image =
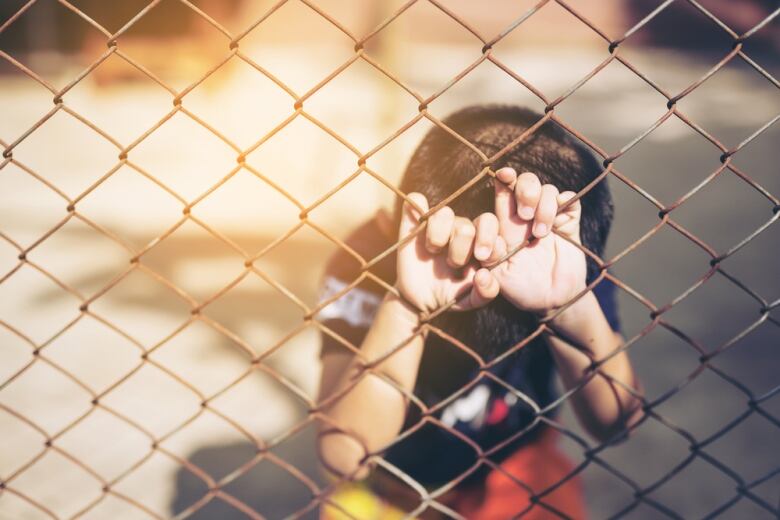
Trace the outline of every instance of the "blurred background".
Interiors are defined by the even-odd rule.
[[[355,40],[371,32],[404,5],[397,0],[229,1],[4,0],[0,5],[0,140],[5,152],[0,168],[0,432],[0,518],[149,518],[191,513],[197,518],[245,518],[240,506],[216,496],[203,506],[210,482],[225,478],[225,491],[270,519],[303,512],[313,496],[308,484],[321,483],[307,411],[319,383],[318,330],[302,316],[317,302],[317,285],[327,259],[339,246],[322,232],[341,238],[396,197],[386,184],[397,184],[409,155],[432,123],[423,118],[387,143],[396,131],[417,117],[420,101],[355,53]],[[665,398],[655,410],[668,421],[647,420],[630,441],[602,452],[603,459],[680,517],[776,518],[764,505],[780,506],[780,360],[778,311],[762,312],[762,303],[780,299],[780,231],[771,199],[726,168],[672,212],[673,220],[721,255],[763,226],[763,231],[721,264],[733,280],[718,272],[663,316],[690,341],[657,326],[628,349],[650,400]],[[780,196],[778,137],[780,18],[773,18],[745,40],[742,49],[753,63],[736,56],[676,105],[702,131],[732,149],[764,127],[730,160],[767,193]],[[417,1],[366,42],[364,54],[424,99],[439,91],[481,57],[483,42],[444,11],[461,19],[486,40],[492,40],[537,5],[530,1]],[[699,79],[730,52],[735,41],[721,25],[741,35],[777,11],[774,0],[699,0],[709,17],[689,2],[664,2],[665,8],[621,43],[619,54],[672,97]],[[541,1],[540,7],[494,46],[491,54],[549,98],[557,99],[610,56],[607,42],[558,3]],[[615,60],[554,108],[559,118],[613,156],[667,113],[667,98]],[[722,150],[674,115],[614,162],[616,169],[663,205],[671,205],[719,169]],[[710,270],[710,255],[667,224],[615,263],[612,273],[659,308],[676,299]],[[427,111],[438,119],[468,104],[495,102],[521,104],[542,112],[546,104],[499,67],[485,60],[430,103]],[[658,207],[618,178],[611,177],[616,216],[606,258],[615,258],[659,223]],[[643,503],[627,511],[636,491],[596,463],[583,470],[591,517],[659,518],[665,514]],[[567,3],[614,40],[625,35],[663,2],[572,0]],[[648,309],[624,290],[619,297],[625,337],[632,338],[653,322]],[[726,346],[703,371],[693,342],[709,353]],[[250,437],[273,444],[272,457],[259,457]],[[312,92],[302,106],[311,117],[295,116],[294,98]],[[705,444],[703,456],[691,457],[689,434]],[[584,460],[583,449],[569,440],[566,449],[576,461]],[[374,149],[365,171],[358,169],[357,157]],[[575,432],[579,429],[566,409],[561,420]],[[301,225],[300,212],[321,200],[308,214],[310,224]],[[320,82],[349,61],[349,65],[318,90]],[[251,272],[243,263],[263,251]],[[116,50],[106,44],[117,31]],[[229,45],[239,35],[237,54]]]

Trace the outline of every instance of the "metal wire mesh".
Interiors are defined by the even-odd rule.
[[[329,498],[340,481],[323,486],[271,450],[315,422],[327,420],[323,406],[265,361],[302,328],[313,327],[345,344],[359,355],[359,345],[352,345],[318,320],[316,313],[365,280],[371,280],[392,292],[397,291],[368,270],[397,249],[402,240],[375,258],[363,258],[309,215],[357,176],[369,175],[400,197],[407,197],[366,162],[422,119],[444,130],[481,157],[484,167],[471,181],[428,212],[416,234],[423,229],[426,216],[457,198],[478,179],[495,175],[491,166],[545,123],[554,122],[588,146],[604,162],[599,180],[609,177],[629,188],[658,209],[658,220],[651,229],[610,260],[601,259],[585,249],[601,268],[597,281],[607,278],[649,310],[652,321],[621,348],[622,353],[656,328],[664,328],[686,343],[698,355],[699,366],[683,381],[652,401],[643,400],[644,421],[655,421],[681,437],[689,445],[690,455],[652,485],[640,485],[602,457],[609,444],[594,445],[544,413],[561,406],[577,388],[571,390],[543,409],[536,407],[537,422],[544,422],[581,446],[586,457],[564,481],[531,495],[531,505],[516,516],[521,517],[532,508],[544,508],[553,516],[566,517],[544,501],[547,495],[592,464],[599,466],[634,490],[634,500],[614,516],[624,516],[641,504],[651,507],[659,517],[680,518],[679,514],[653,498],[651,494],[696,460],[705,462],[733,482],[736,490],[706,516],[715,518],[739,501],[747,500],[776,516],[780,510],[752,490],[780,473],[780,467],[751,482],[708,452],[708,447],[748,418],[756,414],[780,429],[780,421],[762,406],[778,392],[779,386],[759,396],[711,362],[764,322],[780,326],[772,312],[780,302],[766,300],[721,265],[777,221],[780,210],[778,199],[733,163],[732,157],[778,121],[777,114],[736,146],[730,149],[680,110],[679,102],[734,60],[746,63],[777,89],[779,81],[744,52],[745,43],[780,13],[776,10],[743,34],[738,34],[696,0],[686,1],[730,38],[733,44],[716,64],[680,92],[670,92],[655,83],[621,53],[622,44],[674,2],[666,0],[617,39],[610,36],[564,0],[542,0],[495,35],[487,37],[439,0],[410,0],[366,34],[356,35],[313,1],[298,0],[354,42],[354,54],[309,90],[300,94],[241,50],[242,41],[289,0],[281,0],[240,32],[231,32],[190,0],[180,0],[181,4],[224,36],[224,57],[184,89],[175,89],[122,50],[122,36],[143,18],[152,16],[160,0],[151,1],[116,32],[109,31],[72,2],[56,1],[103,35],[106,51],[61,89],[3,50],[0,54],[7,63],[48,90],[54,103],[50,110],[11,142],[4,142],[0,172],[9,165],[16,166],[63,199],[68,214],[27,247],[0,232],[0,237],[18,252],[18,263],[0,278],[0,284],[10,281],[24,265],[38,272],[78,299],[79,315],[45,342],[36,342],[12,323],[0,321],[0,326],[30,345],[30,360],[0,384],[0,393],[35,367],[45,363],[91,394],[91,406],[64,427],[52,430],[37,424],[26,412],[0,403],[1,409],[40,434],[42,442],[37,454],[0,478],[0,494],[13,494],[46,516],[59,517],[16,482],[48,452],[56,452],[100,482],[103,491],[72,517],[83,517],[109,497],[125,502],[144,515],[160,517],[141,502],[118,491],[116,487],[154,454],[170,458],[203,481],[208,491],[178,515],[179,519],[193,515],[213,500],[222,500],[252,518],[264,517],[224,489],[262,461],[269,461],[300,481],[311,493],[311,501],[290,516],[300,517],[327,503],[352,516]],[[200,321],[230,337],[251,360],[246,372],[216,392],[208,395],[149,355],[166,345],[167,339],[150,347],[94,309],[93,304],[135,271],[143,272],[179,295],[188,305],[191,314],[178,331]],[[433,94],[425,98],[365,51],[364,46],[416,3],[426,1],[482,42],[481,55]],[[448,127],[428,110],[428,106],[481,64],[491,64],[536,96],[545,105],[544,117],[508,146],[490,157]],[[496,45],[548,4],[558,4],[602,40],[607,51],[602,62],[553,100],[491,52]],[[307,100],[359,60],[372,67],[416,100],[419,113],[370,151],[361,150],[306,110]],[[616,152],[606,151],[567,123],[555,110],[604,68],[617,61],[667,100],[665,114]],[[294,113],[248,147],[242,147],[187,108],[187,96],[233,59],[241,60],[287,93]],[[298,118],[306,119],[347,148],[355,156],[355,173],[310,205],[302,204],[292,193],[246,161],[246,157]],[[114,55],[169,92],[173,108],[135,139],[123,144],[68,104],[68,93]],[[643,141],[652,132],[669,119],[677,119],[708,141],[721,163],[705,179],[670,205],[664,204],[616,168],[616,160]],[[133,150],[178,114],[184,115],[234,151],[236,164],[221,180],[190,201],[133,161]],[[60,112],[77,119],[116,148],[116,165],[76,197],[71,197],[13,154],[17,147]],[[248,172],[290,201],[299,209],[299,223],[253,254],[190,211],[241,171]],[[95,190],[126,165],[158,185],[181,204],[181,217],[174,225],[138,249],[80,212],[80,206]],[[256,263],[304,227],[314,231],[357,259],[362,274],[341,291],[312,307]],[[725,251],[718,251],[672,218],[674,211],[722,175],[733,175],[771,203],[773,210],[762,225]],[[708,271],[669,303],[659,306],[606,270],[662,230],[671,228],[704,252],[710,259]],[[209,298],[199,300],[144,262],[150,251],[186,223],[195,224],[244,259],[243,273]],[[200,313],[245,277],[258,276],[300,308],[304,315],[301,325],[262,353],[218,322]],[[83,294],[31,259],[29,255],[71,221],[80,221],[124,249],[128,261],[124,271],[92,294]],[[47,346],[88,315],[138,347],[139,362],[99,394],[47,355]],[[716,349],[708,349],[666,320],[666,314],[718,273],[760,305],[760,315],[750,325]],[[302,402],[309,415],[270,442],[260,438],[209,403],[234,388],[252,371],[262,371]],[[105,403],[108,395],[146,365],[152,365],[196,396],[201,405],[198,411],[162,435],[155,434],[124,413]],[[57,442],[99,408],[147,438],[150,450],[110,480]],[[657,408],[707,371],[743,393],[748,403],[743,413],[705,439],[699,438],[665,418]],[[219,479],[164,447],[164,441],[187,428],[208,410],[255,445],[258,451],[236,470]],[[477,467],[437,490],[427,490],[396,468],[388,468],[420,496],[420,505],[408,515],[415,516],[430,508],[457,519],[461,516],[437,500]],[[431,409],[412,395],[407,396],[424,411],[424,418],[412,431],[427,422],[460,435],[435,417],[436,412],[468,390],[469,385]],[[478,454],[479,463],[503,471],[489,456],[498,448],[486,451],[464,438]],[[37,2],[30,0],[0,26],[1,35]],[[449,305],[421,319],[420,332],[440,333],[429,322]],[[543,322],[533,336],[513,347],[507,355],[516,352],[536,335],[553,331]],[[488,371],[492,364],[481,362],[482,373],[511,390],[518,391]],[[588,380],[600,372],[604,359],[593,363]],[[388,467],[380,452],[370,456],[375,463]],[[375,369],[375,363],[364,368],[398,386]],[[470,346],[451,340],[458,349],[471,353]]]

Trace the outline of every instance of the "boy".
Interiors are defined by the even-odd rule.
[[[509,518],[526,511],[524,518],[584,517],[584,506],[577,479],[567,477],[573,468],[556,447],[555,430],[549,426],[554,408],[543,410],[557,399],[552,381],[555,368],[566,390],[577,389],[569,398],[581,423],[598,441],[611,440],[640,418],[641,403],[630,361],[621,351],[599,366],[595,376],[589,369],[593,360],[602,360],[620,348],[613,284],[603,281],[588,289],[599,273],[596,265],[577,245],[601,256],[612,219],[612,206],[606,182],[596,183],[576,202],[568,203],[603,171],[593,155],[549,121],[490,165],[496,177],[484,176],[450,203],[429,215],[422,230],[404,242],[421,224],[420,216],[473,179],[484,168],[480,156],[438,126],[427,134],[408,164],[400,188],[412,202],[397,208],[395,221],[380,212],[345,241],[365,259],[372,259],[401,239],[402,245],[370,270],[399,292],[386,292],[378,283],[366,281],[320,311],[319,318],[334,332],[358,347],[363,361],[334,336],[323,334],[320,399],[324,404],[318,446],[322,462],[330,472],[345,479],[364,479],[377,500],[358,499],[360,487],[345,488],[331,499],[356,518],[390,518],[401,510],[422,518],[449,516],[483,519]],[[520,136],[542,116],[513,106],[479,106],[462,109],[443,122],[490,158]],[[323,297],[329,297],[360,276],[359,267],[349,255],[339,251],[327,265]],[[420,507],[425,489],[434,494],[435,500]],[[420,327],[420,316],[435,313],[428,327]],[[340,517],[330,505],[322,510],[325,518]],[[434,312],[447,304],[452,306],[440,314]],[[376,360],[369,371],[362,365]]]

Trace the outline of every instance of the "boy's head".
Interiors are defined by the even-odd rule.
[[[528,171],[535,173],[542,182],[556,185],[561,192],[569,190],[579,192],[604,170],[588,149],[553,122],[548,121],[490,165],[494,171],[506,166],[513,167],[519,174]],[[400,188],[404,193],[417,192],[424,194],[432,207],[467,183],[483,169],[483,161],[475,152],[443,129],[435,126],[425,137],[414,153],[406,169]],[[444,313],[439,318],[439,325],[487,357],[500,353],[518,342],[529,332],[534,320],[499,297],[486,307],[465,313]],[[538,114],[518,106],[486,105],[465,108],[448,117],[442,122],[490,158],[511,143],[543,117]],[[612,203],[606,182],[599,182],[582,198],[581,237],[583,245],[597,255],[602,255],[612,218]],[[485,212],[494,211],[494,190],[492,177],[486,175],[449,204],[457,215],[472,219]],[[595,264],[588,259],[588,273],[591,278],[595,273]]]

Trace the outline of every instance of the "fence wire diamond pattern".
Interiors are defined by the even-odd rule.
[[[309,489],[311,501],[290,516],[300,517],[325,504],[341,508],[329,498],[338,481],[323,486],[271,450],[316,421],[328,420],[321,414],[322,405],[265,361],[293,335],[312,327],[358,351],[317,319],[317,312],[367,278],[392,291],[396,291],[368,270],[386,256],[393,254],[400,242],[375,258],[362,258],[334,235],[311,219],[312,212],[358,176],[370,176],[400,197],[406,195],[366,164],[368,160],[422,119],[447,131],[481,157],[484,167],[473,180],[495,175],[491,165],[547,121],[554,122],[588,146],[604,163],[599,180],[609,177],[625,185],[658,209],[658,221],[640,238],[610,260],[594,257],[601,269],[599,279],[608,278],[647,309],[652,320],[639,334],[626,340],[623,351],[656,328],[664,328],[689,345],[700,363],[689,377],[652,401],[644,400],[645,421],[654,421],[675,433],[689,446],[690,455],[651,486],[642,486],[610,464],[601,454],[609,445],[594,445],[543,414],[561,405],[576,389],[566,393],[544,410],[536,406],[537,417],[583,448],[584,460],[567,478],[572,478],[590,465],[598,465],[634,491],[634,501],[614,515],[619,518],[644,503],[661,517],[680,518],[679,514],[653,498],[652,493],[698,459],[733,481],[735,491],[706,516],[717,517],[739,501],[748,499],[771,514],[780,515],[777,504],[770,504],[752,490],[780,472],[779,468],[752,482],[709,453],[707,447],[751,416],[759,416],[780,429],[780,421],[762,406],[778,392],[779,386],[760,396],[711,362],[762,323],[780,324],[772,314],[780,301],[766,301],[721,264],[777,221],[780,209],[778,199],[733,163],[734,156],[776,122],[777,114],[732,149],[695,123],[678,104],[732,61],[743,61],[777,89],[779,81],[744,52],[745,43],[779,14],[778,9],[745,33],[739,35],[696,0],[686,0],[734,42],[717,63],[680,92],[669,92],[654,82],[620,52],[625,42],[674,2],[666,0],[617,39],[610,36],[564,0],[542,0],[495,35],[487,37],[439,0],[410,0],[365,35],[356,35],[311,0],[282,0],[239,32],[231,32],[190,0],[178,1],[224,37],[223,57],[187,87],[178,91],[122,49],[123,35],[145,17],[153,17],[160,0],[152,1],[113,34],[72,2],[56,1],[104,36],[105,49],[97,59],[60,89],[10,54],[0,50],[4,61],[48,90],[53,100],[50,110],[12,141],[3,143],[1,171],[12,164],[59,198],[68,213],[30,245],[22,245],[0,230],[0,237],[19,253],[16,265],[0,277],[0,284],[7,284],[23,268],[35,270],[75,298],[78,313],[45,341],[39,342],[10,322],[0,321],[0,326],[29,345],[29,361],[0,384],[0,394],[40,365],[46,365],[90,395],[81,415],[60,426],[42,425],[25,411],[0,403],[0,408],[31,429],[41,439],[39,451],[8,474],[0,475],[0,494],[12,494],[47,517],[59,518],[45,503],[27,494],[19,482],[41,459],[54,452],[98,481],[102,491],[71,518],[83,517],[109,497],[127,503],[139,513],[158,518],[159,514],[116,488],[152,456],[164,456],[201,479],[207,489],[201,498],[179,513],[177,518],[187,518],[214,500],[224,501],[253,519],[264,516],[224,489],[263,460],[278,466]],[[365,51],[365,45],[418,2],[429,3],[481,42],[480,56],[434,93],[425,98]],[[481,64],[491,64],[536,96],[545,105],[544,116],[520,138],[489,158],[430,113],[428,106]],[[604,60],[554,100],[494,55],[493,47],[549,4],[557,4],[604,41]],[[355,43],[352,55],[307,92],[297,92],[242,50],[242,41],[287,2],[299,1]],[[363,62],[397,85],[418,104],[418,113],[372,150],[361,150],[306,110],[307,101],[356,62]],[[604,150],[566,122],[555,109],[614,61],[619,63],[667,100],[665,113],[616,152]],[[225,132],[210,125],[188,106],[188,96],[230,61],[238,59],[286,93],[294,112],[248,147],[241,147]],[[311,204],[303,204],[286,187],[246,161],[248,156],[297,119],[306,119],[354,154],[354,173]],[[170,94],[170,111],[130,142],[121,142],[70,105],[68,94],[113,55]],[[706,139],[721,163],[702,182],[667,206],[616,168],[616,160],[640,143],[663,123],[675,118]],[[194,198],[186,198],[133,160],[135,150],[176,116],[184,116],[231,150],[236,164],[219,180]],[[116,164],[76,196],[71,196],[15,155],[16,148],[57,114],[64,114],[86,126],[116,150]],[[259,251],[252,253],[194,214],[192,210],[240,172],[248,173],[289,201],[298,211],[298,223]],[[179,203],[181,215],[173,225],[139,249],[81,212],[84,201],[124,166],[149,180]],[[311,307],[257,262],[305,227],[350,253],[361,265],[361,276],[329,299]],[[733,175],[771,203],[773,211],[759,227],[724,252],[715,249],[675,220],[673,212],[719,176]],[[660,307],[606,270],[664,228],[673,230],[709,256],[709,270],[670,302]],[[243,271],[220,290],[201,300],[144,262],[150,253],[185,224],[197,226],[243,259]],[[243,280],[259,276],[304,313],[300,325],[262,352],[220,323],[200,312]],[[717,273],[761,306],[755,321],[732,339],[714,349],[708,349],[664,319],[666,314]],[[187,306],[190,315],[167,339],[149,345],[96,309],[95,302],[134,273],[142,273],[176,293]],[[127,259],[125,268],[97,290],[87,293],[67,283],[30,256],[69,223],[82,223],[123,249]],[[152,356],[178,334],[198,322],[227,337],[249,359],[244,371],[217,391],[205,392]],[[104,325],[135,348],[136,361],[100,393],[48,354],[49,346],[88,316]],[[253,371],[265,372],[309,410],[307,417],[271,440],[260,439],[238,421],[212,406],[214,400],[228,393]],[[743,413],[707,438],[699,438],[660,415],[658,407],[707,371],[742,392],[748,404]],[[139,371],[151,366],[164,373],[177,390],[187,392],[198,402],[194,412],[162,433],[153,432],[144,424],[111,406],[108,397]],[[165,441],[188,427],[204,413],[213,414],[256,446],[256,454],[234,471],[217,480],[192,462],[165,448]],[[64,447],[60,440],[99,409],[148,440],[148,450],[135,458],[122,473],[108,478]],[[410,517],[431,508],[455,519],[461,516],[436,500],[457,481],[430,492],[376,454],[370,456],[421,495],[420,504]],[[532,495],[532,507],[546,508],[551,515],[565,516],[544,501],[553,488]],[[17,22],[37,1],[30,0],[0,26],[0,35]],[[421,319],[420,332],[438,333],[429,321],[447,307]],[[469,186],[464,186],[427,213],[417,233],[424,227],[427,215],[461,195]],[[477,445],[480,462],[499,469]],[[427,414],[426,419],[444,429],[449,427]],[[591,377],[598,373],[603,360],[593,363]],[[469,346],[455,343],[456,348],[469,352]],[[543,323],[538,333],[551,330]],[[515,392],[506,382],[495,380]]]

